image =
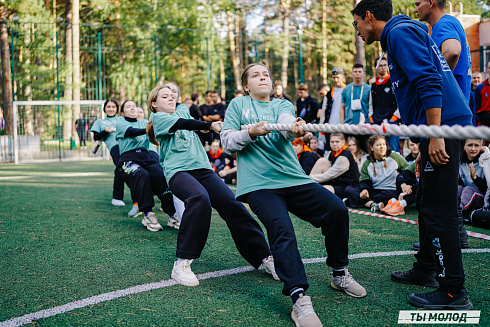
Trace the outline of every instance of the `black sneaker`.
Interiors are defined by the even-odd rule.
[[[418,307],[428,309],[439,310],[443,309],[458,310],[473,310],[473,305],[469,300],[468,293],[466,289],[462,289],[457,293],[451,293],[438,289],[436,290],[431,292],[425,293],[420,293],[416,294],[412,293],[409,297],[410,303]]]
[[[392,281],[405,284],[410,284],[421,285],[429,287],[438,288],[439,284],[435,278],[435,272],[426,274],[419,271],[418,269],[413,268],[408,271],[398,271],[392,272],[390,277]]]

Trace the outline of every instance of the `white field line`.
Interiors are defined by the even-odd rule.
[[[72,302],[59,306],[39,311],[5,321],[0,322],[0,327],[7,327],[22,326],[33,322],[40,319],[46,318],[103,302],[112,300],[130,295],[157,289],[169,287],[178,284],[175,280],[171,279],[158,282],[140,285],[124,289],[98,295]],[[210,272],[197,275],[198,280],[202,280],[232,275],[255,270],[250,266],[244,266],[231,269]],[[363,253],[349,255],[349,259],[356,259],[378,257],[385,257],[416,254],[416,251],[395,251],[393,252]],[[490,248],[484,249],[467,249],[461,251],[464,253],[490,253]],[[325,262],[326,258],[321,258],[303,259],[304,264]]]
[[[89,172],[85,173],[55,173],[47,175],[36,175],[14,176],[4,176],[0,177],[0,180],[16,180],[20,179],[41,178],[51,178],[55,177],[56,178],[73,177],[77,177],[96,176],[113,175],[113,173],[95,172]]]

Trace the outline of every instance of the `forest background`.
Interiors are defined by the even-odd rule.
[[[260,61],[266,63],[272,71],[274,80],[281,80],[288,94],[295,100],[298,83],[308,83],[314,97],[319,83],[331,84],[329,73],[334,66],[341,66],[349,79],[352,65],[357,62],[365,63],[367,76],[373,76],[374,59],[381,54],[379,43],[367,47],[355,34],[350,12],[357,1],[323,0],[131,0],[2,0],[0,4],[1,78],[1,105],[6,123],[0,134],[12,135],[12,100],[102,100],[114,98],[121,102],[129,98],[144,107],[149,90],[157,84],[167,81],[175,81],[182,89],[183,99],[195,92],[202,94],[209,89],[219,89],[222,99],[231,100],[235,89],[241,89],[239,74],[248,63]],[[73,124],[81,112],[80,106],[63,106],[60,126],[54,126],[51,137],[61,139],[78,138]],[[29,106],[19,107],[19,116],[32,120],[23,131],[26,135],[41,133],[36,128],[46,129],[46,124],[35,123],[48,119],[52,114],[34,110]],[[452,4],[456,12],[463,5],[465,14],[477,14],[488,18],[490,1],[463,0]],[[406,14],[416,19],[413,0],[393,0],[394,14]]]

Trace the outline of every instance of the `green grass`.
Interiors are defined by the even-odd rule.
[[[133,286],[169,279],[175,255],[177,232],[171,228],[154,234],[142,227],[140,219],[126,217],[130,207],[118,208],[110,205],[114,167],[111,162],[101,161],[86,162],[44,163],[0,166],[0,253],[1,257],[0,284],[0,322],[9,319],[96,295]],[[260,270],[204,280],[199,287],[191,288],[177,285],[116,299],[37,321],[33,325],[52,326],[81,325],[100,326],[119,325],[141,326],[293,326],[290,316],[291,300],[281,294],[282,285]],[[310,286],[308,294],[312,297],[315,309],[325,325],[344,326],[396,326],[399,310],[414,310],[407,300],[409,293],[428,291],[423,287],[397,284],[388,280],[391,270],[410,269],[414,257],[407,255],[351,260],[349,269],[355,278],[367,288],[368,296],[362,299],[354,299],[329,287],[329,270],[324,263],[305,264]],[[409,250],[418,237],[417,226],[385,219],[350,214],[350,254]],[[202,257],[192,264],[194,273],[202,273],[244,266],[248,263],[239,255],[223,220],[213,211],[211,232]],[[490,326],[490,298],[489,293],[490,253],[463,254],[468,289],[475,309],[482,311],[480,326]],[[299,246],[303,259],[325,257],[324,241],[320,231],[293,216]],[[490,241],[470,238],[471,248],[490,248]],[[101,173],[95,176],[59,177],[55,175],[73,172]],[[416,212],[412,207],[404,218],[416,220]],[[489,234],[489,230],[467,227],[473,231]],[[4,179],[12,176],[35,176],[23,179]],[[167,218],[165,214],[157,212],[162,224]],[[129,190],[124,196],[129,203]]]

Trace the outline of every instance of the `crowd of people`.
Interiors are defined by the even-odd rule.
[[[308,283],[297,245],[289,212],[319,228],[324,236],[332,287],[356,298],[366,296],[367,292],[348,271],[349,216],[347,207],[360,208],[395,216],[404,214],[408,206],[414,205],[419,213],[420,230],[416,262],[412,270],[392,272],[391,279],[396,282],[436,287],[437,291],[410,295],[411,303],[422,308],[468,310],[472,308],[465,289],[460,248],[469,247],[468,236],[463,224],[463,216],[484,207],[488,193],[490,164],[483,154],[488,152],[486,140],[412,139],[395,136],[379,136],[345,135],[341,133],[306,133],[301,126],[305,123],[358,124],[490,125],[490,77],[482,82],[480,72],[469,76],[466,43],[457,25],[440,4],[425,7],[425,1],[416,5],[418,17],[433,26],[431,39],[425,26],[402,15],[392,18],[391,0],[363,0],[353,9],[354,27],[366,43],[379,39],[386,54],[376,59],[376,77],[366,84],[363,64],[355,63],[352,68],[352,83],[345,85],[344,69],[337,67],[332,68],[332,87],[322,84],[317,89],[320,101],[311,96],[308,84],[299,84],[296,103],[286,95],[282,83],[273,81],[268,67],[259,63],[249,64],[242,73],[241,86],[227,107],[217,91],[206,91],[203,105],[197,92],[183,101],[179,87],[172,82],[157,86],[149,93],[145,111],[129,99],[120,104],[112,98],[103,105],[106,118],[95,121],[91,128],[95,140],[104,141],[111,154],[115,166],[112,205],[123,206],[124,183],[129,187],[133,205],[128,215],[132,218],[142,214],[142,223],[149,231],[161,231],[162,227],[153,211],[155,195],[160,199],[161,209],[170,217],[167,226],[178,229],[176,259],[171,277],[185,286],[198,286],[199,281],[191,270],[191,263],[201,256],[211,224],[211,209],[215,209],[226,222],[239,253],[255,268],[263,267],[273,278],[283,282],[282,293],[291,297],[293,305],[291,316],[297,326],[322,326],[307,295]],[[292,126],[290,132],[266,131],[261,127],[266,123],[286,123]],[[246,203],[267,229],[268,244],[261,228],[241,203]],[[457,35],[460,52],[456,60],[442,49],[453,46]],[[404,54],[396,50],[404,39],[409,41],[409,54]],[[226,185],[236,184],[236,196]],[[413,57],[419,60],[407,64]],[[486,70],[490,76],[490,61]],[[447,26],[455,30],[451,35]]]

